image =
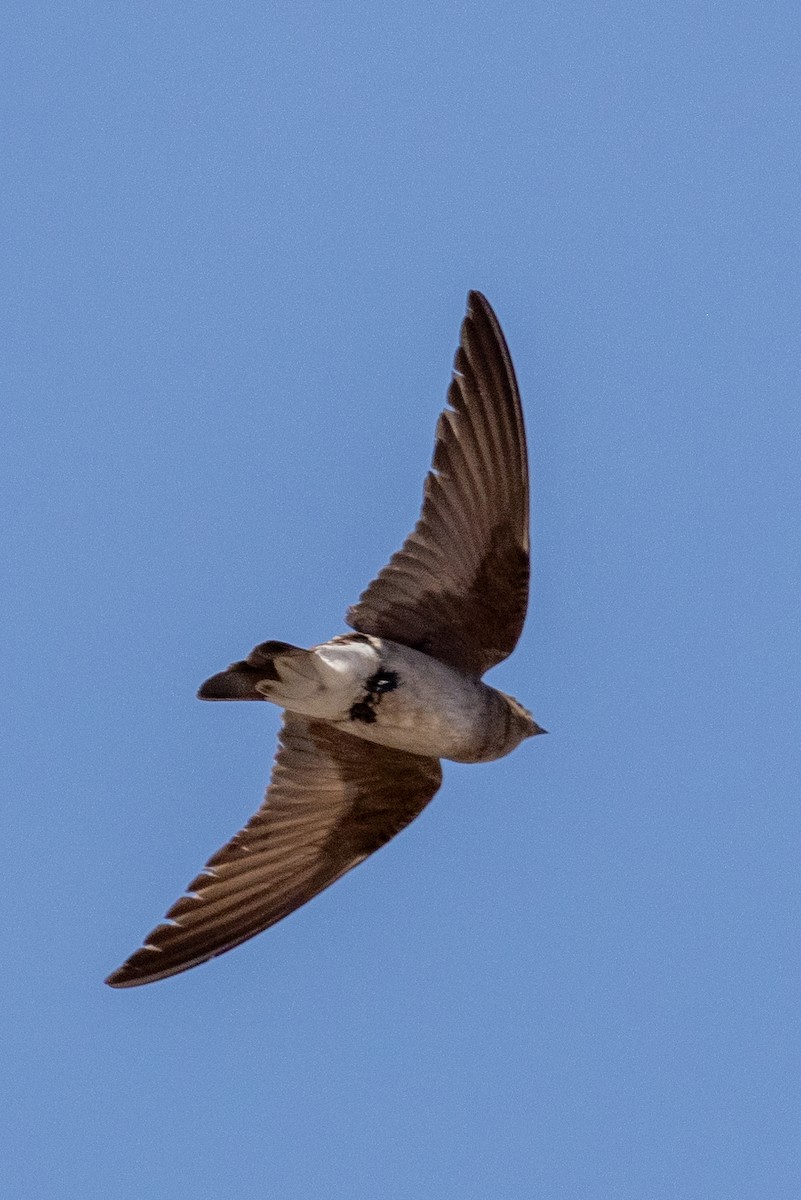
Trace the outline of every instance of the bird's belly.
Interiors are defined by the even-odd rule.
[[[441,706],[436,709],[406,703],[399,697],[391,700],[387,697],[376,711],[374,720],[370,722],[351,717],[344,721],[334,722],[338,729],[369,741],[419,755],[463,761],[473,761],[475,757],[473,749],[480,735],[475,723],[462,713],[444,712]]]
[[[380,669],[368,681],[364,690],[350,707],[346,719],[331,722],[342,730],[370,741],[420,755],[464,761],[476,761],[485,742],[487,723],[494,715],[494,707],[489,698],[490,689],[479,681],[466,676],[422,653],[389,641],[380,640]]]

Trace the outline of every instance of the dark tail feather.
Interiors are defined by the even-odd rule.
[[[245,662],[233,664],[230,668],[211,677],[203,683],[197,693],[198,698],[205,700],[265,700],[264,696],[255,690],[255,683],[263,678],[263,670],[250,667]]]
[[[198,698],[205,700],[265,700],[266,696],[256,690],[255,683],[278,680],[278,675],[273,664],[273,658],[277,655],[290,655],[295,652],[303,655],[307,652],[290,644],[278,641],[268,641],[257,646],[250,654],[247,659],[233,664],[226,670],[212,676],[202,684],[197,694]]]

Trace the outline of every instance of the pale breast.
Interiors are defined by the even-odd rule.
[[[465,761],[479,761],[485,757],[496,758],[496,753],[485,754],[485,748],[499,717],[492,690],[478,680],[465,676],[427,655],[388,640],[371,638],[371,642],[378,651],[379,665],[365,682],[364,689],[351,706],[346,719],[334,722],[338,728],[367,740],[422,755]],[[497,734],[503,734],[501,719]]]

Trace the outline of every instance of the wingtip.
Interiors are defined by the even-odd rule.
[[[499,319],[493,307],[483,293],[477,290],[468,291],[467,310],[464,324],[471,322],[486,323],[495,339],[500,343],[505,353],[509,369],[513,371],[511,364],[511,359],[501,327]]]
[[[105,978],[104,983],[108,986],[116,990],[121,989],[132,986],[138,981],[128,979],[126,976],[125,968],[121,967]]]
[[[467,305],[468,311],[472,309],[478,308],[488,312],[494,315],[493,310],[486,297],[480,290],[472,289],[468,292],[467,299]]]
[[[125,989],[151,983],[175,973],[175,967],[164,969],[159,948],[147,942],[123,962],[121,966],[107,977],[104,982],[113,989]],[[163,924],[156,929],[164,929]],[[168,922],[170,926],[176,922]]]
[[[107,977],[103,982],[108,986],[116,990],[124,990],[156,982],[178,972],[174,968],[165,971],[149,970],[134,964],[142,950],[138,952]]]

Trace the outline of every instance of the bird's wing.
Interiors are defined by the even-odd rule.
[[[529,509],[527,454],[521,405],[512,362],[499,322],[486,299],[479,292],[470,292],[446,408],[439,418],[432,467],[425,481],[422,511],[415,529],[347,614],[347,622],[359,632],[384,637],[421,650],[461,670],[479,676],[511,653],[523,627],[528,599],[529,565]]]
[[[263,805],[242,830],[214,855],[138,951],[106,980],[113,987],[128,987],[151,982],[176,974],[235,947],[297,909],[388,841],[421,812],[440,786],[442,773],[438,760],[386,748],[340,732],[326,724],[286,713],[272,779]]]

